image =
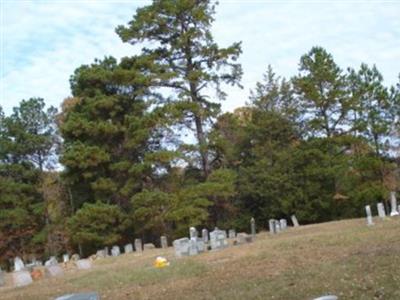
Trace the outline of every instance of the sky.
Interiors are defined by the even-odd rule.
[[[230,111],[245,104],[248,100],[249,92],[262,77],[269,63],[278,75],[289,77],[297,75],[299,58],[314,46],[321,46],[331,53],[339,66],[344,69],[348,67],[358,68],[363,61],[370,65],[375,64],[383,75],[387,86],[399,82],[400,64],[400,1],[370,0],[359,1],[325,0],[316,1],[278,0],[273,1],[237,0],[220,0],[212,29],[216,41],[223,47],[241,40],[243,53],[240,58],[244,73],[242,80],[243,89],[230,87],[226,89],[228,97],[222,104],[223,111]],[[116,26],[128,24],[138,7],[148,4],[148,1],[128,0],[0,0],[0,104],[7,115],[23,99],[34,97],[44,98],[47,104],[58,107],[65,98],[70,96],[69,77],[79,65],[92,63],[95,59],[110,55],[118,58],[138,54],[139,48],[123,43],[115,32]]]

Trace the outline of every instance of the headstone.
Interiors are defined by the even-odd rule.
[[[291,218],[292,222],[294,227],[299,227],[299,224],[296,216],[294,215],[292,215]]]
[[[112,247],[111,252],[112,256],[115,257],[120,255],[120,250],[119,246],[116,245]]]
[[[96,252],[96,257],[99,258],[104,258],[108,255],[107,254],[105,249],[101,249]]]
[[[173,241],[173,245],[175,252],[175,254],[177,257],[188,256],[190,255],[190,249],[189,251],[190,246],[189,242],[191,241],[186,237],[184,238],[178,239]]]
[[[156,248],[154,244],[152,243],[147,243],[143,245],[143,250],[152,250]]]
[[[215,230],[211,232],[210,233],[210,241],[211,249],[213,250],[217,250],[225,248],[228,246],[228,242],[226,238],[226,231],[215,228]]]
[[[135,239],[134,243],[135,249],[136,252],[140,252],[140,254],[143,250],[142,246],[142,242],[141,239]]]
[[[65,273],[64,272],[61,266],[57,265],[51,265],[47,267],[46,268],[47,274],[52,277],[61,276]]]
[[[278,220],[274,220],[275,222],[275,227],[276,233],[280,233],[281,231],[281,226],[279,221]]]
[[[0,269],[0,287],[4,285],[5,283],[5,275],[1,268]]]
[[[100,300],[100,296],[96,293],[81,293],[77,294],[70,294],[61,296],[56,298],[55,300]]]
[[[58,265],[58,261],[57,261],[56,257],[52,256],[45,262],[45,266],[47,267],[51,266]]]
[[[128,245],[127,243],[124,247],[124,253],[132,253],[133,251],[133,246],[130,242]]]
[[[275,227],[276,223],[276,220],[272,219],[270,219],[269,222],[269,230],[270,234],[275,234],[277,233],[276,226]]]
[[[63,262],[65,263],[69,261],[69,254],[64,254],[63,257]]]
[[[254,238],[256,234],[256,228],[255,219],[253,218],[252,217],[250,221],[251,227],[251,234],[253,237]]]
[[[74,254],[71,256],[71,260],[74,261],[78,261],[80,258],[79,254]]]
[[[367,218],[367,225],[369,226],[374,225],[372,218],[372,216],[371,209],[369,205],[365,206],[365,207]]]
[[[198,251],[196,238],[191,238],[189,241],[189,256],[193,256],[198,254],[199,253]]]
[[[236,233],[235,229],[231,229],[228,231],[228,235],[229,239],[233,239],[236,238]]]
[[[33,281],[31,276],[29,272],[27,271],[17,271],[12,273],[13,280],[14,284],[16,287],[20,287],[28,285],[32,283]]]
[[[25,266],[21,258],[17,256],[14,260],[14,271],[21,271],[25,269]]]
[[[198,233],[195,227],[190,227],[189,231],[191,240],[192,238],[196,238],[198,237]]]
[[[390,216],[398,216],[399,214],[399,212],[397,210],[397,205],[396,192],[392,191],[390,194],[391,210]]]
[[[386,216],[385,209],[383,203],[378,203],[377,206],[378,214],[380,218],[385,218]]]
[[[252,236],[246,233],[241,232],[243,233],[238,233],[236,239],[237,244],[244,244],[252,242]]]
[[[279,222],[280,222],[280,226],[281,230],[286,230],[287,228],[287,223],[286,219],[280,219]]]
[[[109,248],[107,245],[104,249],[105,255],[105,257],[109,256]]]
[[[338,297],[334,295],[326,295],[328,296],[324,296],[313,299],[315,300],[338,300]]]
[[[165,236],[161,236],[160,239],[161,248],[165,249],[168,248],[168,244],[167,237]]]
[[[208,243],[209,239],[208,230],[204,228],[202,231],[202,239],[204,243]]]
[[[86,259],[81,259],[77,261],[76,260],[76,265],[78,269],[90,269],[92,266],[92,264],[90,260]]]

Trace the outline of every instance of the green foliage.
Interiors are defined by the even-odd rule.
[[[110,246],[118,242],[122,239],[122,234],[130,225],[129,220],[125,214],[120,210],[118,206],[106,204],[99,202],[94,203],[85,203],[82,208],[77,211],[74,216],[70,218],[67,225],[71,240],[75,244],[81,244],[89,255],[89,250],[93,250],[97,247]]]
[[[207,134],[205,130],[211,119],[218,115],[220,108],[219,104],[212,101],[206,91],[215,90],[218,99],[224,99],[226,95],[222,89],[222,84],[238,85],[242,74],[241,66],[236,62],[241,52],[240,43],[236,43],[226,48],[220,48],[213,39],[211,32],[211,25],[214,20],[215,6],[213,2],[208,0],[200,1],[191,0],[167,1],[154,0],[150,5],[137,9],[136,13],[127,26],[119,26],[116,31],[124,42],[128,42],[134,45],[146,45],[142,50],[142,55],[149,63],[152,80],[152,86],[170,89],[172,93],[169,97],[162,99],[161,103],[169,103],[163,108],[171,116],[177,117],[176,123],[185,125],[190,129],[195,129],[197,141],[196,152],[200,154],[200,162],[205,178],[210,172]]]

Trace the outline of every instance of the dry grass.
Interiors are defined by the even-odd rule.
[[[232,247],[222,251],[205,253],[199,256],[179,259],[174,258],[173,249],[148,251],[141,255],[131,254],[97,261],[92,269],[87,271],[69,271],[63,277],[40,280],[27,287],[15,289],[8,287],[0,289],[0,299],[53,299],[57,296],[67,293],[89,291],[98,291],[103,299],[279,299],[309,299],[328,293],[337,294],[341,299],[400,299],[400,218],[381,221],[375,219],[376,225],[368,228],[364,219],[359,219],[305,226],[287,231],[277,236],[270,236],[266,233],[259,234],[255,243]],[[152,267],[153,259],[159,255],[166,256],[171,262],[171,266],[164,269],[156,269]]]

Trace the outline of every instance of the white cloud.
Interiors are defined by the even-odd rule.
[[[241,58],[244,71],[243,84],[245,89],[227,88],[229,98],[223,104],[223,110],[231,110],[247,102],[248,92],[261,77],[269,63],[273,66],[277,74],[289,77],[297,74],[297,66],[300,56],[308,51],[313,45],[321,45],[334,55],[335,60],[344,69],[350,66],[356,68],[362,62],[376,64],[384,76],[388,84],[395,84],[400,70],[400,2],[357,1],[226,1],[222,0],[217,9],[216,21],[213,30],[216,39],[222,47],[236,41],[243,40],[243,54]],[[148,1],[86,1],[82,0],[46,1],[2,1],[3,16],[1,33],[3,37],[0,103],[8,113],[21,99],[36,96],[44,97],[48,104],[58,106],[65,97],[70,95],[68,78],[78,66],[92,62],[95,57],[101,58],[108,54],[118,57],[135,54],[135,48],[120,41],[114,30],[117,25],[126,24],[134,13],[135,8]]]

